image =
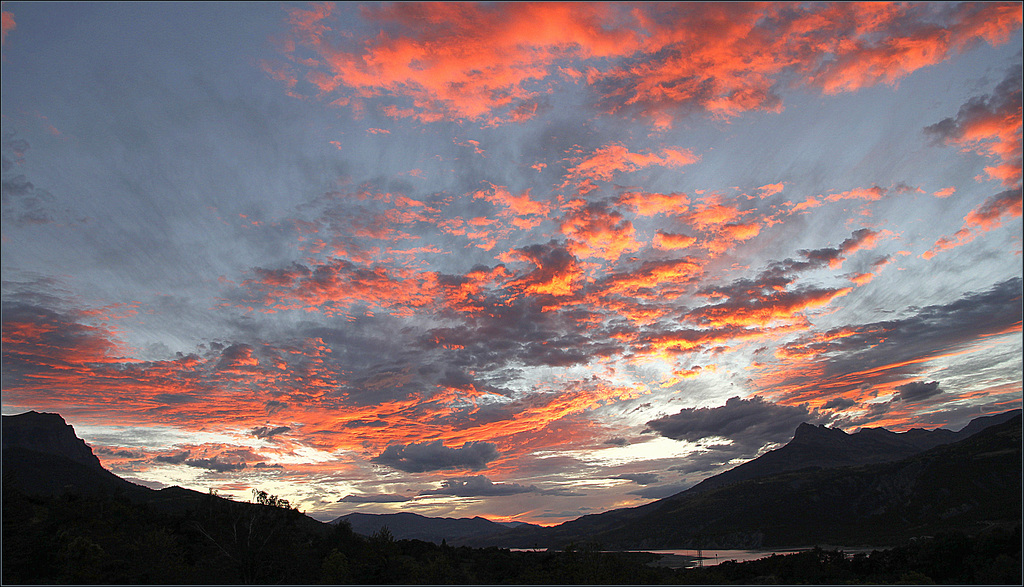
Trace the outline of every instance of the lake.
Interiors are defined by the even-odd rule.
[[[728,561],[742,562],[756,560],[776,555],[792,554],[812,550],[813,547],[770,550],[746,550],[710,549],[701,551],[703,566],[713,566]],[[694,549],[667,549],[663,550],[655,550],[633,551],[631,552],[648,552],[661,555],[663,557],[654,563],[654,565],[675,568],[693,567],[698,566],[698,551]],[[841,550],[848,556],[858,553],[868,553],[874,550],[884,550],[884,548],[874,547],[850,547],[828,546],[823,549],[828,550]]]

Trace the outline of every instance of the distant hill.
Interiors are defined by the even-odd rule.
[[[802,425],[790,444],[719,476],[719,483],[695,488],[643,506],[589,515],[550,528],[514,529],[477,541],[476,545],[515,547],[560,547],[572,541],[596,541],[611,549],[689,548],[753,548],[765,546],[805,546],[810,544],[883,545],[944,530],[978,529],[995,524],[1021,522],[1021,416],[1018,410],[986,420],[982,423],[1002,422],[954,443],[935,442],[962,434],[949,432],[934,436],[911,431],[901,435],[874,428],[850,436],[840,431]],[[866,446],[891,446],[890,455],[905,450],[907,437],[920,446],[939,445],[901,459],[857,465],[829,466],[858,458]],[[980,428],[968,425],[966,432]],[[808,456],[802,464],[799,455]],[[773,472],[774,467],[788,470]]]
[[[494,522],[481,517],[467,518],[441,518],[429,517],[407,512],[391,514],[378,514],[354,513],[343,515],[331,522],[333,524],[343,521],[348,522],[354,532],[369,536],[379,531],[382,527],[386,527],[395,539],[416,539],[439,544],[444,540],[451,542],[472,542],[474,538],[492,535],[512,527],[538,527],[533,525],[520,522],[509,524]]]

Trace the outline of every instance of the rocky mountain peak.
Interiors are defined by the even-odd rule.
[[[802,443],[819,443],[823,442],[828,443],[841,442],[849,436],[845,432],[837,428],[829,428],[824,425],[815,425],[804,422],[799,425],[795,431],[791,443],[801,444]]]
[[[102,469],[102,465],[89,446],[77,436],[73,427],[67,423],[59,414],[30,411],[22,414],[2,417],[2,448],[17,447],[42,453],[58,455],[90,467]]]

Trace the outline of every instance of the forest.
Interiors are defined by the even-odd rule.
[[[3,584],[633,584],[1021,584],[1021,526],[998,526],[974,536],[954,532],[923,538],[901,546],[849,556],[840,551],[817,548],[796,554],[777,555],[756,561],[677,569],[657,565],[657,553],[605,552],[598,543],[572,543],[560,549],[535,552],[438,544],[416,540],[397,540],[385,526],[367,537],[354,533],[348,524],[320,524],[305,516],[285,500],[254,489],[251,502],[234,501],[210,493],[188,511],[171,513],[149,504],[134,503],[122,494],[39,496],[25,494],[5,476],[3,491]]]

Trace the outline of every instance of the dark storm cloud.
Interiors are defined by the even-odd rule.
[[[266,426],[252,428],[251,432],[257,439],[270,438],[277,435],[291,430],[290,426],[280,426],[271,428]]]
[[[467,442],[460,449],[445,447],[440,439],[432,442],[388,446],[380,455],[370,460],[375,463],[388,466],[406,472],[414,473],[438,470],[458,469],[479,470],[486,469],[488,462],[497,458],[499,454],[495,444],[487,442]]]
[[[923,400],[942,393],[937,381],[926,382],[922,381],[916,381],[905,384],[896,387],[898,392],[897,399],[904,402],[915,402]]]
[[[648,428],[668,438],[696,442],[702,439],[715,436],[727,438],[742,446],[756,449],[769,442],[783,442],[792,438],[793,432],[802,422],[815,422],[821,418],[810,413],[805,406],[785,406],[772,403],[757,396],[747,400],[736,397],[728,399],[725,405],[712,408],[684,408],[678,413],[653,420],[647,423]]]
[[[441,482],[441,487],[438,489],[422,491],[421,495],[449,495],[463,497],[490,496],[501,496],[537,492],[538,488],[534,485],[526,486],[515,483],[494,483],[484,475],[478,475],[447,479]]]
[[[616,479],[630,480],[640,485],[649,485],[660,481],[660,476],[654,473],[628,473],[626,474],[622,474],[612,478]]]
[[[628,440],[622,437],[615,437],[604,441],[604,445],[605,444],[616,446],[626,446],[630,444]]]

